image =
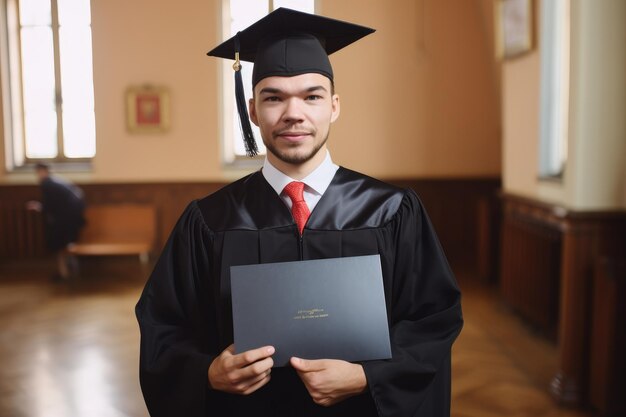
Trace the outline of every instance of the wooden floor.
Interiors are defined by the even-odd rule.
[[[52,283],[48,278],[51,262],[15,262],[0,264],[0,417],[147,417],[138,382],[138,331],[133,310],[148,271],[142,270],[137,259],[107,258],[82,261],[82,279],[69,283]],[[535,334],[498,302],[496,293],[461,277],[460,281],[464,294],[465,327],[453,350],[453,388],[452,415],[456,417],[587,417],[592,415],[559,408],[547,394],[547,386],[556,366],[556,353],[554,345]]]

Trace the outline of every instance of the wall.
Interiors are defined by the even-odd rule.
[[[217,138],[217,102],[216,97],[217,65],[205,55],[208,47],[216,41],[218,30],[212,22],[217,22],[218,2],[193,0],[184,3],[144,0],[132,1],[115,0],[92,2],[94,50],[94,77],[96,100],[98,151],[94,164],[94,179],[111,181],[138,180],[195,179],[217,177],[220,173]],[[146,83],[168,86],[171,91],[171,131],[166,134],[129,134],[125,127],[124,91],[129,86]]]
[[[504,62],[502,67],[503,137],[503,188],[507,192],[559,204],[575,210],[608,210],[626,207],[626,106],[626,50],[623,46],[626,41],[626,3],[620,0],[609,0],[601,2],[590,2],[583,0],[571,0],[571,34],[569,148],[567,168],[562,183],[538,181],[539,65],[539,46],[530,53],[516,59]],[[539,22],[539,0],[535,19]]]
[[[622,367],[614,357],[601,354],[612,344],[620,343],[611,333],[620,318],[610,293],[613,289],[606,285],[605,273],[614,281],[619,281],[617,265],[621,265],[626,256],[626,171],[626,77],[626,2],[619,0],[591,1],[571,0],[570,81],[568,139],[568,158],[565,174],[560,182],[538,180],[538,146],[540,63],[540,46],[522,57],[505,61],[502,66],[503,140],[503,205],[500,284],[504,301],[549,333],[556,333],[558,348],[558,367],[548,388],[556,401],[564,405],[594,405],[601,415],[622,415],[609,412],[617,404],[616,397],[592,398],[589,393],[611,393],[610,388],[620,385],[612,375],[623,375]],[[542,0],[535,0],[537,23]],[[601,375],[607,368],[615,373]]]
[[[333,128],[329,144],[335,160],[341,164],[384,178],[421,177],[467,177],[498,176],[500,172],[500,122],[499,93],[493,58],[490,2],[477,2],[429,0],[396,0],[392,6],[384,0],[347,0],[339,2],[325,0],[318,2],[318,9],[323,14],[377,28],[375,34],[332,56],[338,90],[342,100],[342,115]],[[218,42],[220,1],[188,0],[183,4],[162,0],[110,1],[92,2],[96,117],[98,146],[92,172],[67,176],[83,183],[98,182],[222,181],[241,175],[221,167],[218,137],[218,61],[204,54]],[[171,130],[163,134],[129,134],[125,127],[124,91],[127,87],[146,83],[168,86],[171,92]],[[0,183],[35,182],[32,174],[7,174],[0,165]]]
[[[538,137],[539,115],[538,109],[539,97],[539,53],[537,49],[523,56],[503,63],[502,68],[502,99],[503,137],[502,144],[503,178],[503,188],[508,191],[530,196],[534,196],[537,192],[538,154]]]
[[[354,2],[323,1],[323,13],[342,19],[356,21],[376,28],[377,32],[353,47],[337,53],[332,59],[338,74],[338,91],[342,95],[342,114],[333,131],[332,151],[342,161],[350,161],[355,168],[386,176],[466,176],[497,175],[500,171],[500,146],[499,99],[494,80],[494,56],[489,34],[492,29],[490,10],[485,10],[479,2],[427,0],[396,1],[391,8],[387,2],[367,0],[354,7]],[[357,153],[366,144],[368,152]],[[360,138],[358,147],[353,138]],[[485,12],[490,19],[484,20]]]
[[[605,1],[595,5],[585,0],[573,1],[572,18],[572,46],[576,52],[572,60],[572,91],[573,95],[570,124],[574,171],[571,177],[571,205],[587,209],[611,208],[620,205],[626,209],[623,199],[626,194],[626,50],[626,2],[619,0]]]

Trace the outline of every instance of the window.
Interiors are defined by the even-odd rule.
[[[223,30],[222,36],[224,40],[233,36],[270,12],[280,7],[285,7],[309,13],[314,13],[314,0],[224,0],[222,12]],[[234,78],[232,66],[233,61],[227,60],[221,60],[223,65],[222,72],[222,107],[223,111],[222,128],[223,153],[224,161],[229,164],[245,161],[251,159],[246,156],[234,96]],[[242,61],[242,77],[246,99],[250,99],[252,95],[252,63]],[[265,151],[259,131],[256,126],[252,124],[253,131],[259,148],[259,154],[264,155]]]
[[[539,174],[542,179],[561,179],[566,166],[567,156],[569,104],[569,53],[570,45],[569,30],[569,0],[552,0],[542,2],[541,19],[541,71],[540,112],[540,130],[539,134],[540,142]]]
[[[84,161],[95,156],[95,121],[93,83],[90,0],[0,0],[2,7],[2,49],[7,52],[1,55],[2,60],[5,136],[11,167],[18,167],[34,160],[46,160],[54,162]]]

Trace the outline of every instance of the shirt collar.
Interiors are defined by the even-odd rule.
[[[325,158],[319,166],[305,178],[301,180],[307,187],[309,191],[322,196],[330,184],[336,172],[339,167],[333,163],[328,150]],[[295,180],[281,172],[270,163],[266,157],[262,170],[262,174],[279,196],[286,185]]]

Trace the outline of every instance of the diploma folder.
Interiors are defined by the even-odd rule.
[[[380,255],[351,257],[240,266],[231,266],[231,286],[235,349],[237,353],[268,345],[275,346],[274,366],[286,366],[292,356],[308,359],[339,359],[349,361],[361,361],[391,358],[391,351],[380,260]]]

